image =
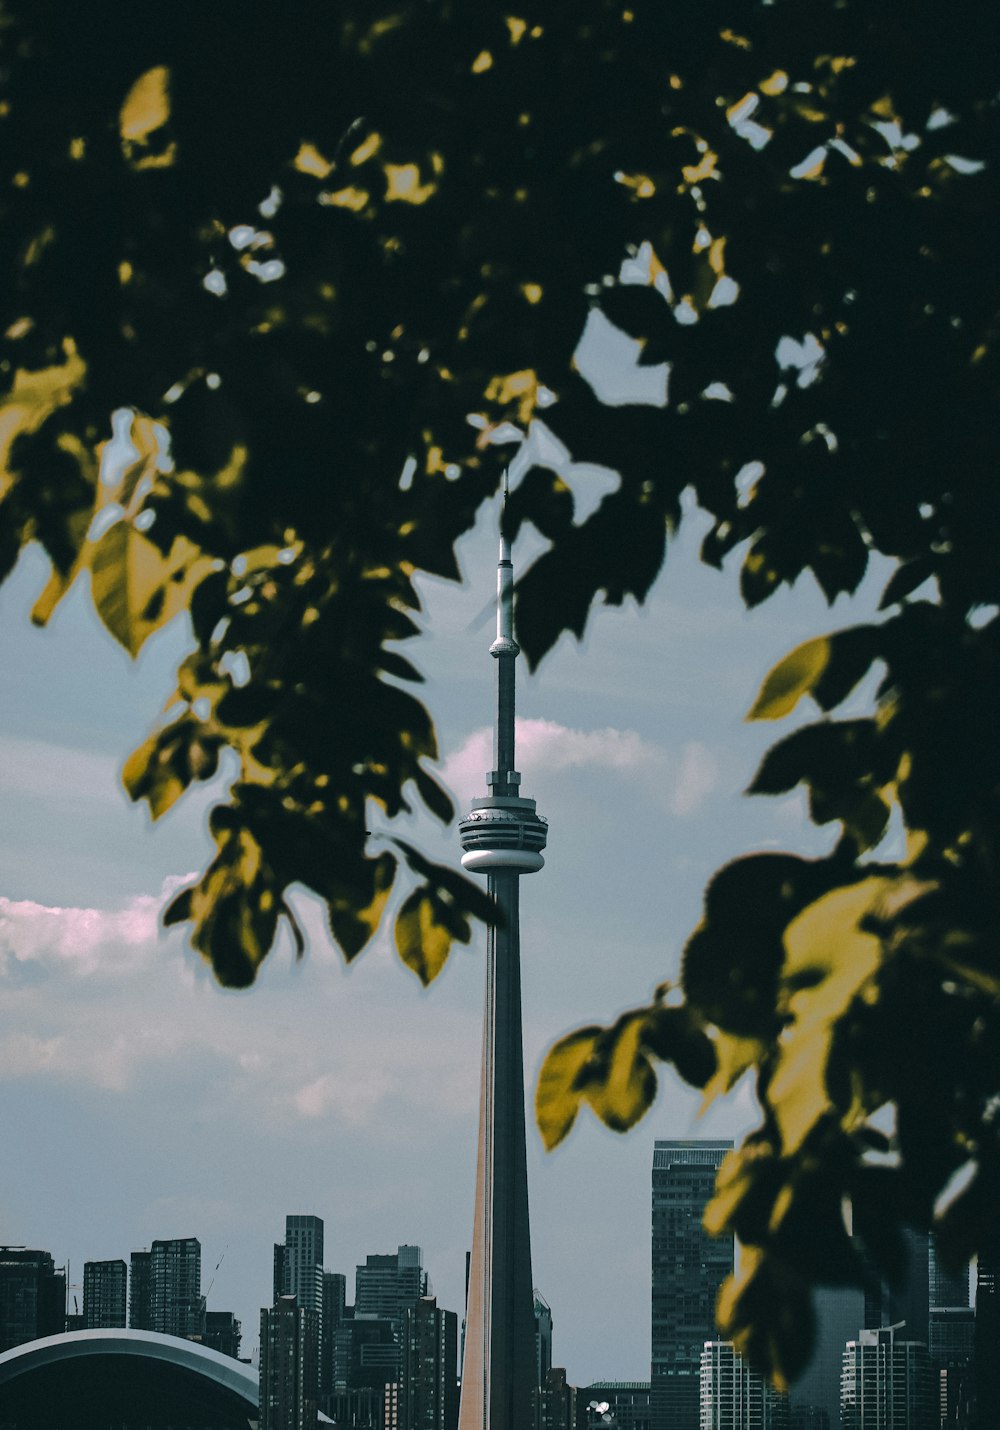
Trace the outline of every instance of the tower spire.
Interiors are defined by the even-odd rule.
[[[534,1322],[527,1187],[519,945],[519,879],[543,867],[548,824],[536,811],[535,802],[519,795],[520,776],[515,767],[515,663],[519,650],[513,635],[513,570],[510,547],[501,525],[497,586],[497,637],[489,649],[496,663],[494,767],[486,776],[490,794],[474,799],[470,813],[460,824],[464,868],[486,874],[495,914],[488,931],[477,1179],[459,1430],[522,1430],[531,1423],[531,1393],[535,1384]]]

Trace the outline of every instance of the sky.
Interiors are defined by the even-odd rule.
[[[49,1249],[79,1288],[85,1259],[123,1258],[157,1238],[198,1236],[209,1309],[234,1311],[243,1322],[245,1355],[255,1353],[260,1309],[271,1297],[271,1244],[282,1239],[286,1213],[315,1213],[325,1220],[326,1267],[348,1274],[370,1253],[418,1243],[441,1305],[461,1313],[473,1205],[485,935],[458,949],[427,992],[397,960],[386,928],[349,970],[326,934],[320,906],[302,891],[294,899],[310,945],[301,964],[283,939],[250,991],[222,991],[179,931],[158,929],[158,912],[171,891],[206,863],[211,847],[205,819],[224,782],[188,795],[156,825],[124,796],[117,774],[172,690],[172,668],[191,643],[183,618],[150,640],[134,663],[101,628],[79,583],[43,632],[29,626],[28,611],[46,579],[44,558],[30,549],[0,592],[0,1144],[0,1241]],[[886,571],[872,571],[855,599],[840,598],[831,613],[810,577],[748,614],[738,600],[738,552],[720,574],[699,565],[696,553],[708,519],[690,506],[647,605],[596,610],[583,644],[566,636],[534,677],[518,661],[518,760],[523,788],[551,823],[545,870],[524,880],[521,899],[525,1061],[529,1103],[542,1056],[555,1039],[582,1023],[607,1023],[673,974],[711,872],[740,853],[775,847],[815,854],[831,847],[832,834],[809,827],[800,793],[778,798],[743,797],[764,749],[810,710],[776,726],[744,722],[763,675],[796,642],[872,614]],[[628,1136],[613,1134],[584,1112],[566,1143],[548,1156],[529,1123],[528,1150],[534,1281],[554,1311],[553,1355],[575,1384],[650,1375],[650,1178],[654,1138],[741,1136],[755,1121],[748,1087],[699,1116],[699,1098],[665,1071],[655,1107]],[[463,584],[424,581],[423,635],[406,650],[428,679],[422,692],[438,726],[442,776],[462,809],[485,788],[492,711],[491,602],[495,589],[496,507],[459,547]],[[459,862],[458,834],[424,820],[409,830],[434,857]],[[581,519],[614,479],[592,468],[569,469]],[[514,547],[515,566],[524,569],[540,542],[529,530]]]

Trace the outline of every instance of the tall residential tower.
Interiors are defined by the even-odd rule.
[[[513,572],[508,541],[501,537],[498,573],[497,636],[489,650],[496,663],[496,699],[494,767],[487,776],[488,794],[475,800],[470,813],[460,824],[464,868],[486,874],[495,912],[488,934],[477,1175],[459,1430],[522,1430],[531,1423],[536,1361],[527,1187],[519,948],[519,882],[521,875],[541,869],[548,828],[531,800],[521,797],[514,757],[515,717],[515,660],[520,650],[513,638]]]

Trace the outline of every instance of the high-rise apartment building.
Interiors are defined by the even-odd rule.
[[[935,1306],[930,1309],[929,1350],[942,1426],[963,1426],[969,1422],[974,1399],[975,1311],[966,1304],[952,1307]]]
[[[151,1253],[148,1249],[131,1252],[130,1263],[129,1310],[128,1324],[131,1329],[153,1330],[151,1263]]]
[[[314,1430],[317,1423],[319,1374],[319,1315],[316,1310],[300,1306],[294,1295],[281,1296],[271,1309],[262,1309],[260,1324],[259,1402],[260,1430]]]
[[[975,1306],[975,1345],[974,1362],[978,1423],[985,1427],[1000,1426],[1000,1355],[996,1352],[1000,1342],[1000,1233],[994,1232],[980,1248],[977,1263]]]
[[[579,1412],[577,1388],[568,1383],[566,1369],[549,1366],[535,1393],[535,1430],[577,1430]]]
[[[152,1241],[149,1266],[151,1321],[150,1330],[180,1337],[201,1337],[204,1327],[204,1299],[201,1295],[201,1247],[198,1239],[192,1237]]]
[[[933,1395],[930,1357],[925,1343],[901,1339],[898,1326],[877,1329],[861,1329],[856,1339],[848,1342],[843,1353],[841,1408],[842,1430],[930,1430],[938,1424]]]
[[[348,1317],[341,1324],[334,1337],[334,1389],[337,1396],[364,1389],[381,1391],[385,1384],[398,1380],[400,1343],[396,1324],[391,1320],[374,1317]]]
[[[655,1141],[652,1177],[652,1305],[651,1408],[652,1430],[691,1430],[699,1424],[701,1356],[705,1342],[716,1338],[715,1307],[720,1286],[734,1268],[734,1242],[732,1237],[711,1238],[702,1226],[702,1216],[714,1189],[717,1169],[734,1144],[730,1141]]]
[[[126,1324],[127,1294],[127,1268],[124,1259],[103,1261],[88,1261],[84,1263],[83,1296],[84,1329],[115,1328],[124,1328]]]
[[[407,1309],[429,1293],[428,1276],[422,1265],[422,1252],[420,1246],[400,1245],[395,1254],[368,1254],[365,1264],[356,1266],[355,1317],[377,1317],[391,1320],[401,1328]]]
[[[286,1224],[283,1294],[296,1295],[299,1305],[316,1311],[318,1316],[322,1316],[323,1288],[324,1224],[321,1218],[311,1215],[287,1215]]]
[[[0,1353],[29,1341],[63,1332],[65,1321],[66,1282],[64,1274],[55,1268],[52,1256],[48,1251],[0,1246]]]
[[[398,1430],[456,1430],[458,1419],[457,1317],[454,1312],[439,1309],[435,1297],[423,1297],[407,1308],[402,1327],[397,1403],[398,1407]]]
[[[713,1340],[705,1343],[702,1350],[700,1368],[700,1405],[699,1430],[789,1430],[789,1401],[786,1395],[778,1393],[761,1374],[751,1368],[736,1352],[731,1342]]]

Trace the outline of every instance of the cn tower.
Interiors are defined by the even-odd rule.
[[[501,535],[498,571],[497,635],[489,650],[496,663],[496,697],[494,767],[487,775],[488,794],[477,799],[460,826],[464,868],[486,875],[494,913],[488,932],[477,1174],[459,1422],[459,1430],[525,1430],[532,1422],[532,1391],[537,1381],[526,1162],[519,939],[519,883],[521,875],[541,869],[547,834],[546,821],[536,813],[535,802],[519,795],[520,777],[515,768],[515,661],[520,649],[513,638],[513,571],[508,540]]]

